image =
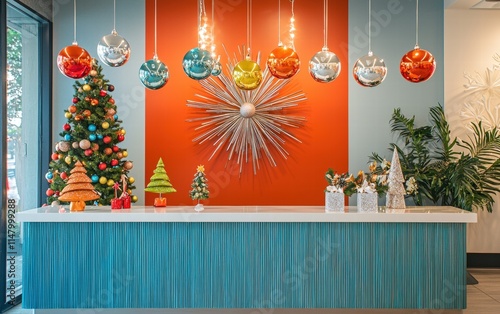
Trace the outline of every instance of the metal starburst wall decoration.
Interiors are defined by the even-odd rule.
[[[243,90],[238,88],[231,77],[224,72],[218,76],[199,81],[199,83],[206,94],[195,94],[196,100],[187,100],[187,106],[203,110],[203,116],[187,120],[189,122],[201,122],[196,129],[202,133],[192,140],[198,144],[212,143],[214,148],[209,160],[224,149],[227,153],[229,162],[235,158],[241,175],[244,165],[251,160],[255,175],[260,167],[259,161],[263,155],[272,166],[277,166],[274,154],[281,155],[285,160],[289,154],[285,147],[286,140],[291,139],[301,144],[301,141],[288,130],[294,128],[299,128],[305,121],[304,117],[288,115],[285,109],[297,106],[301,102],[306,100],[305,93],[300,90],[292,92],[285,92],[284,88],[291,80],[275,79],[266,68],[263,73],[262,85],[253,90]],[[227,73],[231,73],[237,61],[236,57],[232,61],[228,57]]]

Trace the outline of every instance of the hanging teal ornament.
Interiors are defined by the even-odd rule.
[[[193,79],[198,80],[202,80],[208,78],[212,73],[214,65],[214,60],[211,55],[209,51],[196,47],[187,52],[184,57],[182,64],[183,64],[183,69],[187,76]]]
[[[149,89],[153,90],[157,90],[163,87],[168,82],[169,76],[169,71],[167,66],[162,62],[158,59],[157,52],[157,0],[155,0],[155,21],[154,42],[155,50],[153,58],[147,61],[142,64],[139,70],[139,79],[144,86]],[[114,115],[114,121],[118,120],[118,116]]]
[[[158,59],[156,55],[153,58],[147,61],[142,64],[139,70],[139,78],[141,82],[145,87],[149,89],[156,90],[162,88],[168,81],[169,77],[169,73],[168,69],[165,64]]]
[[[216,62],[215,62],[211,73],[213,76],[217,76],[221,74],[222,72],[222,64],[218,61]]]

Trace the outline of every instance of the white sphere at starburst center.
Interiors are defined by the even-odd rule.
[[[250,103],[243,103],[240,108],[240,115],[244,118],[250,118],[254,116],[256,111],[254,104]]]

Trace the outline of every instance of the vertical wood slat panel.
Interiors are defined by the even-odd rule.
[[[466,277],[465,224],[439,223],[25,223],[25,234],[23,276],[23,307],[28,308],[314,308],[439,308],[460,309],[466,307]]]

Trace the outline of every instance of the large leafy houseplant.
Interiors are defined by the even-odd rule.
[[[390,120],[391,130],[398,135],[400,142],[390,144],[390,150],[397,149],[399,154],[402,170],[407,181],[407,192],[416,205],[422,205],[429,201],[434,204],[454,206],[469,211],[485,209],[491,212],[493,207],[495,194],[500,192],[500,133],[497,128],[486,130],[481,123],[472,123],[473,133],[465,140],[451,139],[450,130],[441,106],[430,107],[430,119],[431,125],[416,127],[415,122],[415,117],[409,118],[403,115],[400,109],[395,109]],[[373,153],[370,159],[381,162],[383,158],[377,153]]]

